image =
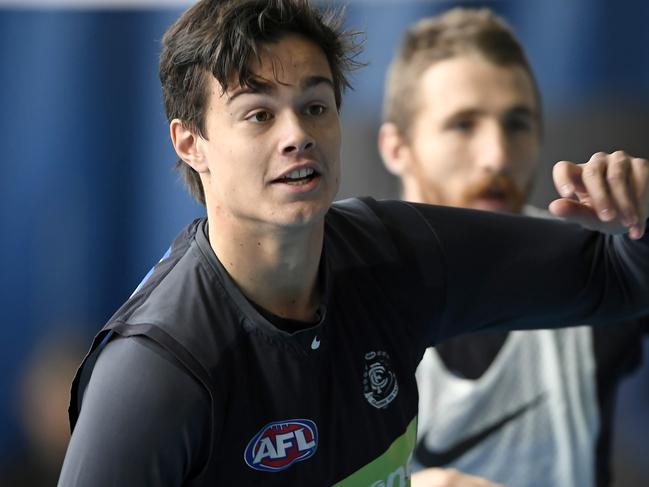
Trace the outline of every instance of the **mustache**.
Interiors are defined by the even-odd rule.
[[[511,178],[506,175],[500,174],[495,174],[488,176],[484,176],[468,185],[464,192],[463,199],[466,201],[472,201],[482,197],[498,197],[503,198],[507,201],[512,202],[519,206],[525,200],[525,194],[516,184]]]

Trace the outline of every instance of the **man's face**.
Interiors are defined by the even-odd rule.
[[[529,74],[520,66],[498,66],[477,55],[464,55],[435,63],[425,72],[421,80],[419,96],[420,107],[409,134],[406,153],[410,160],[402,176],[406,193],[411,193],[413,198],[425,202],[495,211],[520,212],[528,193],[537,162],[539,148],[538,103]]]
[[[215,78],[211,78],[208,108],[206,112],[206,139],[198,138],[198,147],[206,162],[206,168],[201,173],[210,217],[238,222],[276,226],[300,226],[321,218],[329,207],[339,187],[341,134],[330,68],[324,53],[317,45],[297,35],[287,35],[278,42],[264,45],[260,62],[252,62],[251,67],[256,76],[254,88],[234,86],[224,93]]]

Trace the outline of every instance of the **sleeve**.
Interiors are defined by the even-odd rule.
[[[439,248],[425,250],[441,252],[444,265],[443,309],[439,321],[432,331],[432,340],[436,342],[455,335],[482,330],[508,330],[570,326],[586,322],[595,324],[625,320],[649,313],[649,234],[636,242],[623,235],[610,236],[587,230],[577,225],[561,221],[417,204],[410,204],[423,218],[430,231],[434,233]]]
[[[181,486],[186,478],[202,467],[206,454],[207,437],[204,426],[209,421],[209,394],[177,363],[153,342],[143,337],[116,338],[108,343],[97,360],[85,393],[80,414],[69,444],[59,481],[58,487],[85,486],[101,487],[106,486],[132,487],[145,485],[168,486]]]

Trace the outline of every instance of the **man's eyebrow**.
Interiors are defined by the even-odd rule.
[[[531,107],[527,105],[521,104],[522,105],[517,105],[513,107],[507,111],[507,115],[512,116],[512,115],[517,116],[526,116],[533,117],[537,116],[536,111]]]
[[[316,75],[314,76],[310,76],[306,78],[301,82],[301,86],[302,90],[305,90],[314,87],[319,84],[323,83],[329,85],[334,90],[334,85],[332,80],[325,76]]]
[[[239,96],[245,94],[272,94],[276,89],[274,84],[261,79],[255,79],[251,84],[251,86],[246,86],[238,88],[231,94],[226,103],[228,106]],[[324,83],[334,89],[334,85],[332,80],[325,76],[316,75],[305,78],[300,84],[300,89],[305,90]]]
[[[262,80],[256,80],[249,86],[244,86],[237,89],[230,95],[226,103],[228,106],[232,103],[234,99],[241,95],[246,94],[270,94],[275,91],[275,87],[270,83],[266,82]]]
[[[448,121],[455,121],[456,119],[473,117],[484,113],[484,111],[477,108],[461,108],[448,114],[444,116],[443,120]]]
[[[525,104],[519,104],[508,109],[503,115],[507,117],[514,116],[521,116],[533,118],[537,116],[537,112],[531,107]],[[459,118],[463,118],[477,116],[483,114],[484,110],[477,108],[464,108],[451,113],[445,118],[448,120],[454,120]]]

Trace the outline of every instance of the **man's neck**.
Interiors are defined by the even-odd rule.
[[[441,199],[440,194],[432,186],[428,186],[422,183],[422,180],[411,176],[402,179],[401,198],[403,200],[411,202],[438,205],[444,204]]]
[[[310,321],[315,317],[320,301],[320,290],[317,285],[319,264],[323,246],[324,222],[320,221],[302,228],[282,228],[261,225],[257,222],[242,222],[234,219],[220,218],[208,211],[210,245],[227,271],[245,295],[256,304],[278,316],[295,320]]]

